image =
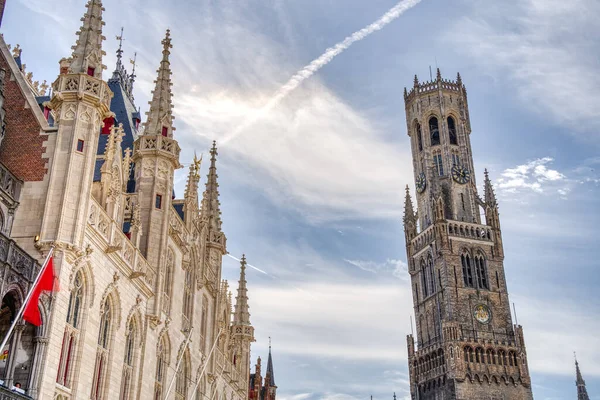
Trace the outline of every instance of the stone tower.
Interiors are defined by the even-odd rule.
[[[414,88],[404,92],[408,134],[411,139],[417,206],[416,212],[407,186],[404,220],[407,255],[413,295],[417,342],[412,335],[407,336],[412,399],[493,399],[530,400],[532,394],[522,327],[513,325],[503,265],[504,258],[497,203],[491,182],[486,171],[483,199],[477,193],[470,139],[471,130],[466,91],[459,74],[456,81],[442,79],[439,69],[435,81],[420,83],[415,75]],[[481,218],[481,209],[485,215],[485,222]]]
[[[135,181],[138,194],[137,199],[140,214],[141,238],[139,244],[140,250],[151,266],[157,266],[159,279],[155,280],[157,293],[165,278],[164,267],[166,263],[165,257],[167,253],[167,241],[169,230],[168,217],[172,206],[174,170],[180,167],[179,160],[180,147],[172,135],[174,130],[172,110],[171,75],[169,56],[172,45],[168,29],[162,43],[163,47],[162,56],[149,109],[147,113],[147,121],[141,134],[134,143],[133,161],[135,165]],[[170,302],[166,299],[156,298],[154,306],[154,312],[157,316],[161,301]]]
[[[41,235],[42,242],[52,241],[69,246],[79,247],[83,242],[89,206],[89,197],[80,194],[90,192],[92,187],[97,145],[102,121],[109,115],[110,102],[113,95],[106,82],[102,80],[102,70],[106,68],[102,63],[102,58],[105,53],[102,49],[103,34],[102,5],[100,0],[90,0],[86,5],[86,9],[71,58],[60,60],[60,74],[52,86],[54,92],[49,107],[54,111],[58,130],[49,179],[48,192],[42,224]]]

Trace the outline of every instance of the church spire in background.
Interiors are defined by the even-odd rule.
[[[169,62],[170,50],[172,47],[170,34],[170,30],[167,29],[165,37],[161,42],[163,46],[162,59],[157,74],[157,78],[155,81],[155,88],[152,93],[152,98],[149,103],[150,107],[146,115],[148,116],[144,132],[145,135],[161,135],[169,137],[173,137],[173,118],[172,111],[173,111],[171,85],[172,87],[171,77],[170,60]]]
[[[106,68],[102,63],[102,56],[106,54],[102,49],[102,42],[105,38],[102,34],[102,27],[105,24],[102,19],[102,13],[104,9],[100,0],[89,0],[86,6],[87,9],[82,19],[82,25],[80,29],[77,33],[78,37],[74,46],[72,46],[73,51],[70,63],[70,73],[86,73],[95,77],[101,79],[102,75],[102,70]]]
[[[133,105],[134,102],[132,93],[133,89],[133,82],[127,72],[123,64],[122,59],[123,53],[122,46],[124,39],[123,33],[124,29],[122,27],[120,34],[115,37],[119,42],[119,46],[116,52],[117,56],[117,60],[115,68],[111,77],[108,82],[110,84],[116,83],[120,84],[126,95],[130,100]]]
[[[576,375],[577,397],[578,395],[577,400],[590,400],[590,399],[587,392],[586,385],[581,373],[577,359],[575,356]]]

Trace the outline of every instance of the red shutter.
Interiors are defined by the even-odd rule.
[[[88,75],[90,76],[94,76],[95,72],[95,68],[92,67],[88,67],[87,72]]]
[[[162,136],[167,137],[168,135],[168,128],[164,126],[162,128]]]

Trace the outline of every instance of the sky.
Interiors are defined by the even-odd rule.
[[[573,351],[577,355],[591,398],[600,400],[600,309],[598,259],[600,172],[600,24],[600,3],[594,0],[423,0],[388,25],[350,46],[268,110],[262,110],[295,73],[352,33],[370,25],[398,3],[394,0],[119,0],[105,0],[105,80],[115,67],[116,36],[123,25],[125,58],[137,53],[137,79],[134,90],[137,105],[146,110],[161,55],[161,40],[167,27],[171,29],[176,136],[182,148],[181,163],[188,165],[195,151],[206,154],[212,140],[219,142],[218,168],[224,228],[232,258],[244,253],[254,269],[247,271],[252,322],[258,339],[252,348],[253,357],[266,357],[271,336],[278,397],[282,400],[313,400],[391,399],[394,391],[400,399],[408,397],[406,336],[411,330],[412,301],[406,263],[402,219],[405,184],[415,193],[404,110],[403,87],[411,87],[415,73],[424,81],[437,66],[445,78],[453,79],[459,71],[468,91],[476,178],[480,185],[487,167],[499,198],[509,295],[524,331],[535,399],[575,399]],[[61,0],[60,5],[40,0],[8,0],[1,30],[7,43],[22,45],[22,58],[36,80],[55,80],[60,58],[69,56],[84,9],[84,0]],[[223,276],[237,282],[239,263],[230,257],[224,259]],[[182,198],[187,168],[176,172],[176,193]]]

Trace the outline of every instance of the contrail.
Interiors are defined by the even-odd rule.
[[[247,266],[265,275],[271,276],[268,273],[250,264],[246,263]],[[241,260],[229,254],[225,254],[229,257],[239,262],[241,262]]]
[[[251,117],[245,121],[221,141],[222,146],[237,136],[244,130],[253,124],[265,114],[279,104],[280,101],[293,91],[304,81],[309,78],[356,42],[361,41],[371,34],[382,29],[399,17],[406,11],[418,4],[422,0],[402,0],[387,12],[375,22],[360,30],[355,32],[334,46],[329,48],[319,57],[293,75],[288,82],[279,89],[267,104],[260,109]]]

